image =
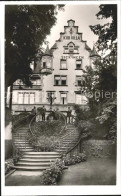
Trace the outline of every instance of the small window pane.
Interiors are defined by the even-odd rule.
[[[34,104],[35,97],[35,93],[30,93],[30,104]]]
[[[18,93],[18,102],[19,104],[23,104],[23,93]]]
[[[29,102],[29,93],[25,93],[24,96],[24,104],[28,104]]]

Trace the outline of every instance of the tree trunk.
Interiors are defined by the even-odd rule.
[[[10,88],[10,98],[9,105],[9,109],[12,110],[12,103],[13,91],[13,83]]]

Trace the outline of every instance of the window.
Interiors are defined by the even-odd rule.
[[[76,86],[84,86],[84,78],[81,76],[76,76]]]
[[[72,42],[71,42],[66,46],[64,46],[64,53],[78,53],[78,50],[79,46],[74,46],[76,45]]]
[[[47,93],[47,98],[48,102],[52,105],[53,104],[55,99],[56,99],[55,96],[55,92],[51,91],[50,91],[48,92]]]
[[[35,79],[37,80],[32,80],[32,84],[35,85],[41,85],[41,79]]]
[[[76,94],[76,104],[81,104],[81,95],[80,94]]]
[[[83,60],[76,60],[76,69],[80,70],[81,69],[82,61]]]
[[[30,104],[34,104],[35,102],[35,93],[30,93]]]
[[[30,92],[19,92],[18,95],[18,104],[34,104],[35,102],[35,93],[33,92],[28,93]]]
[[[69,53],[73,53],[74,51],[74,47],[75,46],[71,45],[69,47]]]
[[[29,93],[24,93],[24,104],[28,104],[29,102]]]
[[[61,59],[60,62],[60,69],[67,69],[67,61],[63,59]]]
[[[55,85],[61,85],[60,80],[60,76],[55,76]]]
[[[67,78],[66,80],[67,77],[65,76],[61,76],[61,85],[66,85],[66,82]]]
[[[61,92],[61,104],[64,104],[62,105],[67,104],[67,92]]]
[[[24,96],[23,92],[21,93],[20,91],[18,94],[18,104],[23,104],[23,100]]]
[[[46,68],[46,62],[43,62],[43,68]]]
[[[76,94],[76,104],[80,104],[85,105],[88,103],[88,98],[87,100],[86,96],[80,94]]]
[[[67,85],[67,76],[60,75],[62,76],[55,76],[54,83],[55,85],[59,86],[63,86]]]
[[[14,85],[23,85],[23,83],[21,79],[19,79],[15,81]]]

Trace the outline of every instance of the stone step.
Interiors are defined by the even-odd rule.
[[[14,144],[31,144],[27,141],[14,141]]]
[[[72,142],[63,141],[62,144],[74,144],[78,141],[70,141]]]
[[[41,166],[37,167],[31,166],[32,167],[24,166],[13,166],[11,167],[18,170],[31,171],[40,171],[48,169],[50,167],[41,167],[43,166],[39,167]]]
[[[28,125],[27,127],[25,126],[22,128],[23,127],[19,128],[17,129],[19,130],[29,130],[29,129]]]
[[[14,140],[14,142],[28,142],[28,140],[25,140],[21,139],[23,140],[17,139],[19,140]]]
[[[18,146],[19,149],[34,149],[30,146]]]
[[[25,166],[29,167],[33,166],[37,167],[41,166],[39,167],[45,167],[50,166],[51,162],[45,163],[47,162],[40,163],[42,162],[35,163],[37,162],[31,163],[33,162],[23,162],[19,161],[19,162],[14,165],[17,166]]]
[[[31,148],[32,149],[20,149],[21,152],[31,152],[35,150]]]
[[[13,136],[13,139],[16,140],[27,140],[29,139],[25,136]]]
[[[20,161],[23,162],[52,162],[56,160],[57,159],[50,159],[52,160],[48,159],[35,159],[25,158],[21,158]]]
[[[58,159],[62,157],[60,156],[35,156],[27,155],[23,155],[23,158],[36,159],[47,159],[51,160],[54,159]]]
[[[36,155],[34,156],[39,155],[49,155],[53,156],[51,155],[55,156],[60,155],[56,152],[36,152],[32,153],[34,152],[28,152],[30,153],[25,153],[26,156],[26,154],[29,155],[34,155],[32,156]]]

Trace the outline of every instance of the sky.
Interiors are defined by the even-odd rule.
[[[90,4],[86,5],[81,5],[77,4],[79,5],[65,5],[64,11],[59,11],[58,15],[57,16],[57,21],[56,25],[52,27],[51,32],[52,33],[48,36],[47,37],[47,41],[49,41],[49,47],[50,47],[54,44],[56,40],[58,40],[60,36],[60,32],[64,32],[64,26],[68,25],[67,24],[67,20],[73,19],[74,21],[75,19],[75,25],[78,26],[79,26],[79,32],[84,34],[82,36],[83,40],[87,41],[88,46],[92,48],[93,47],[93,43],[97,41],[98,37],[99,36],[94,35],[94,33],[90,30],[89,25],[104,24],[111,20],[109,19],[98,20],[96,16],[95,16],[97,12],[98,14],[99,9],[99,5],[94,5]]]

